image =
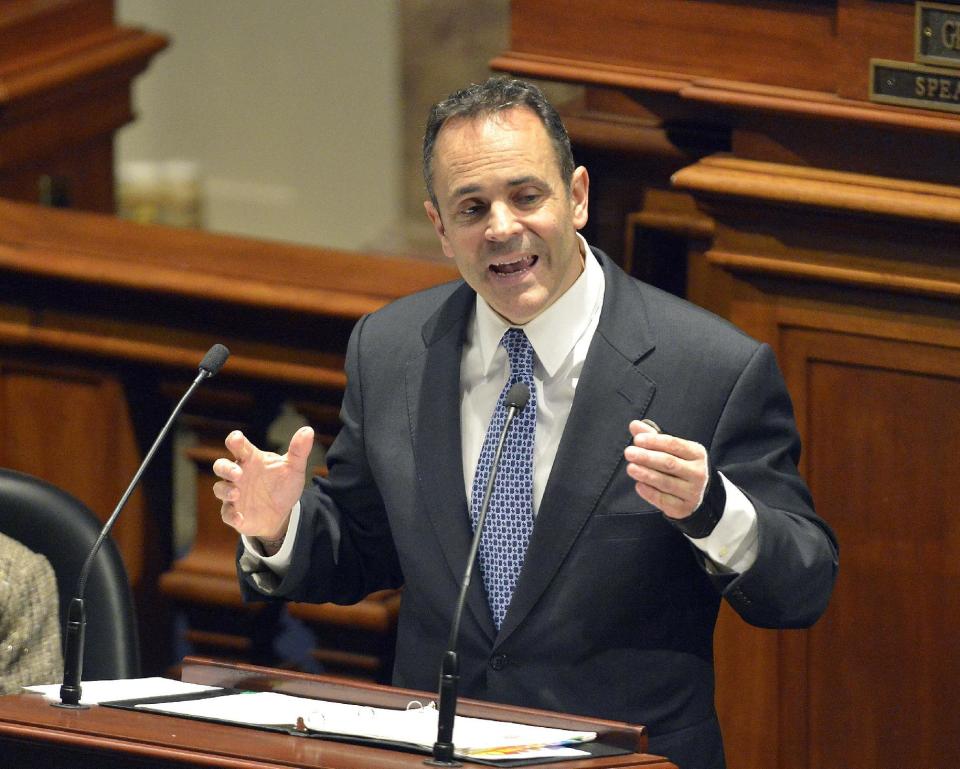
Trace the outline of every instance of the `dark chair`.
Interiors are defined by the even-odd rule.
[[[43,480],[12,470],[0,468],[0,531],[46,557],[56,573],[59,595],[61,629],[65,627],[68,607],[75,593],[82,566],[99,534],[102,524],[86,506],[74,497]],[[103,543],[90,570],[85,589],[86,626],[82,680],[87,681],[137,677],[141,674],[135,610],[126,571],[115,543],[108,537]]]

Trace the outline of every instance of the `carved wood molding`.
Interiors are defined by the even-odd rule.
[[[49,172],[54,158],[76,160],[79,147],[110,135],[133,118],[129,89],[134,78],[147,67],[151,59],[166,47],[167,39],[159,34],[115,25],[111,0],[7,0],[0,10],[0,168],[7,174],[39,173],[36,165]],[[76,179],[77,186],[84,185],[84,195],[92,195],[90,178]],[[14,194],[7,187],[4,194]]]
[[[32,347],[107,358],[191,369],[215,336],[234,350],[228,374],[338,390],[344,386],[341,345],[352,321],[398,297],[456,277],[455,270],[447,264],[262,241],[196,231],[139,225],[105,216],[48,209],[0,200],[0,279],[7,274],[8,291],[0,292],[0,345],[23,348]],[[335,340],[325,340],[318,323],[340,322]],[[263,337],[266,326],[278,329],[281,339]]]
[[[130,260],[126,254],[86,253],[35,244],[27,246],[9,243],[0,230],[0,268],[37,275],[146,291],[153,291],[203,299],[227,301],[249,306],[278,307],[307,314],[320,314],[348,318],[357,318],[382,306],[384,297],[376,295],[377,286],[372,284],[369,292],[287,282],[280,276],[271,282],[239,271],[231,274],[174,264],[147,266]],[[0,214],[0,229],[4,225]]]
[[[737,254],[716,250],[709,250],[705,255],[709,262],[732,273],[760,275],[796,280],[816,281],[865,289],[887,291],[940,298],[960,298],[960,281],[931,279],[907,275],[895,274],[887,271],[825,265],[807,261],[784,260],[779,258]]]
[[[104,358],[155,364],[177,368],[194,368],[205,352],[206,348],[163,343],[153,343],[120,335],[110,335],[37,327],[33,325],[0,321],[0,346],[19,347],[36,347]],[[341,367],[326,367],[260,359],[255,357],[236,354],[230,357],[230,374],[258,379],[333,389],[342,389],[347,382]]]
[[[168,41],[162,36],[134,29],[113,27],[86,35],[45,51],[43,56],[26,57],[19,60],[23,64],[16,69],[8,69],[0,74],[0,105],[8,108],[23,100],[59,90],[107,73],[117,74],[119,68],[128,79],[142,70],[153,56],[166,47]]]
[[[249,306],[278,308],[293,312],[352,318],[380,307],[390,300],[456,277],[455,268],[445,263],[305,246],[189,230],[135,224],[107,216],[50,209],[0,200],[0,270],[210,300],[225,301]]]
[[[491,69],[528,77],[674,96],[683,102],[716,111],[733,109],[742,112],[767,112],[819,120],[842,121],[893,128],[953,134],[960,134],[960,121],[956,117],[934,114],[916,109],[876,104],[823,92],[730,80],[692,76],[670,71],[519,52],[509,51],[491,60]]]
[[[732,273],[809,281],[939,299],[960,297],[960,263],[946,244],[953,240],[960,221],[960,188],[942,185],[718,156],[712,156],[677,172],[671,179],[677,188],[688,191],[720,222],[714,244],[706,253],[707,261]],[[918,232],[912,246],[904,234],[913,228]]]
[[[674,94],[679,94],[693,79],[686,75],[632,66],[607,64],[600,62],[508,51],[490,61],[490,69],[530,77],[635,90]]]
[[[711,156],[676,172],[671,179],[675,187],[708,197],[745,198],[765,202],[836,210],[857,214],[890,217],[954,226],[960,224],[960,188],[950,186],[820,169],[741,159],[723,156]]]

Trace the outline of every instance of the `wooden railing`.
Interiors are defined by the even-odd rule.
[[[449,264],[305,247],[128,223],[109,217],[0,201],[0,464],[44,477],[78,496],[103,517],[111,511],[168,412],[195,373],[198,361],[213,341],[226,344],[233,352],[223,372],[201,389],[180,420],[176,442],[162,451],[114,531],[136,590],[147,668],[161,669],[172,661],[168,620],[172,609],[187,612],[187,634],[199,649],[235,659],[270,661],[268,620],[241,606],[234,570],[235,535],[220,522],[210,466],[230,429],[240,427],[262,444],[275,436],[269,428],[281,413],[298,413],[317,428],[319,448],[336,434],[338,408],[344,382],[342,360],[353,321],[399,296],[456,276]],[[360,607],[298,608],[302,618],[326,634],[333,653],[347,625],[371,638],[359,643],[359,658],[328,653],[326,663],[371,677],[379,676],[396,612],[397,596],[380,595]],[[173,531],[196,526],[191,547]]]

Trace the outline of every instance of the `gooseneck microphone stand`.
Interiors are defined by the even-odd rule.
[[[65,633],[63,681],[60,690],[60,702],[53,702],[53,706],[73,709],[89,707],[81,704],[82,690],[81,684],[84,650],[84,640],[86,619],[83,595],[87,579],[97,553],[164,438],[169,431],[183,407],[200,383],[218,373],[231,353],[223,344],[214,344],[206,354],[199,365],[199,373],[175,408],[147,454],[115,509],[104,525],[82,567],[75,594],[70,603]]]
[[[428,765],[442,767],[458,767],[463,765],[454,759],[453,733],[458,695],[459,669],[457,649],[461,617],[472,575],[494,484],[507,432],[514,418],[527,404],[530,394],[527,384],[519,381],[511,387],[506,396],[507,415],[499,437],[469,553],[458,599],[455,607],[447,649],[442,660],[438,696],[438,731],[431,758],[423,762]]]

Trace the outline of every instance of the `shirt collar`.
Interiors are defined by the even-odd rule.
[[[536,356],[548,377],[554,376],[577,342],[591,325],[591,318],[599,310],[598,305],[602,300],[604,279],[602,268],[592,253],[585,239],[577,232],[578,243],[582,255],[586,255],[585,268],[568,290],[531,321],[521,326],[530,341]],[[512,326],[493,310],[485,300],[478,295],[476,304],[475,333],[474,339],[479,349],[484,371],[489,371],[503,334]]]

